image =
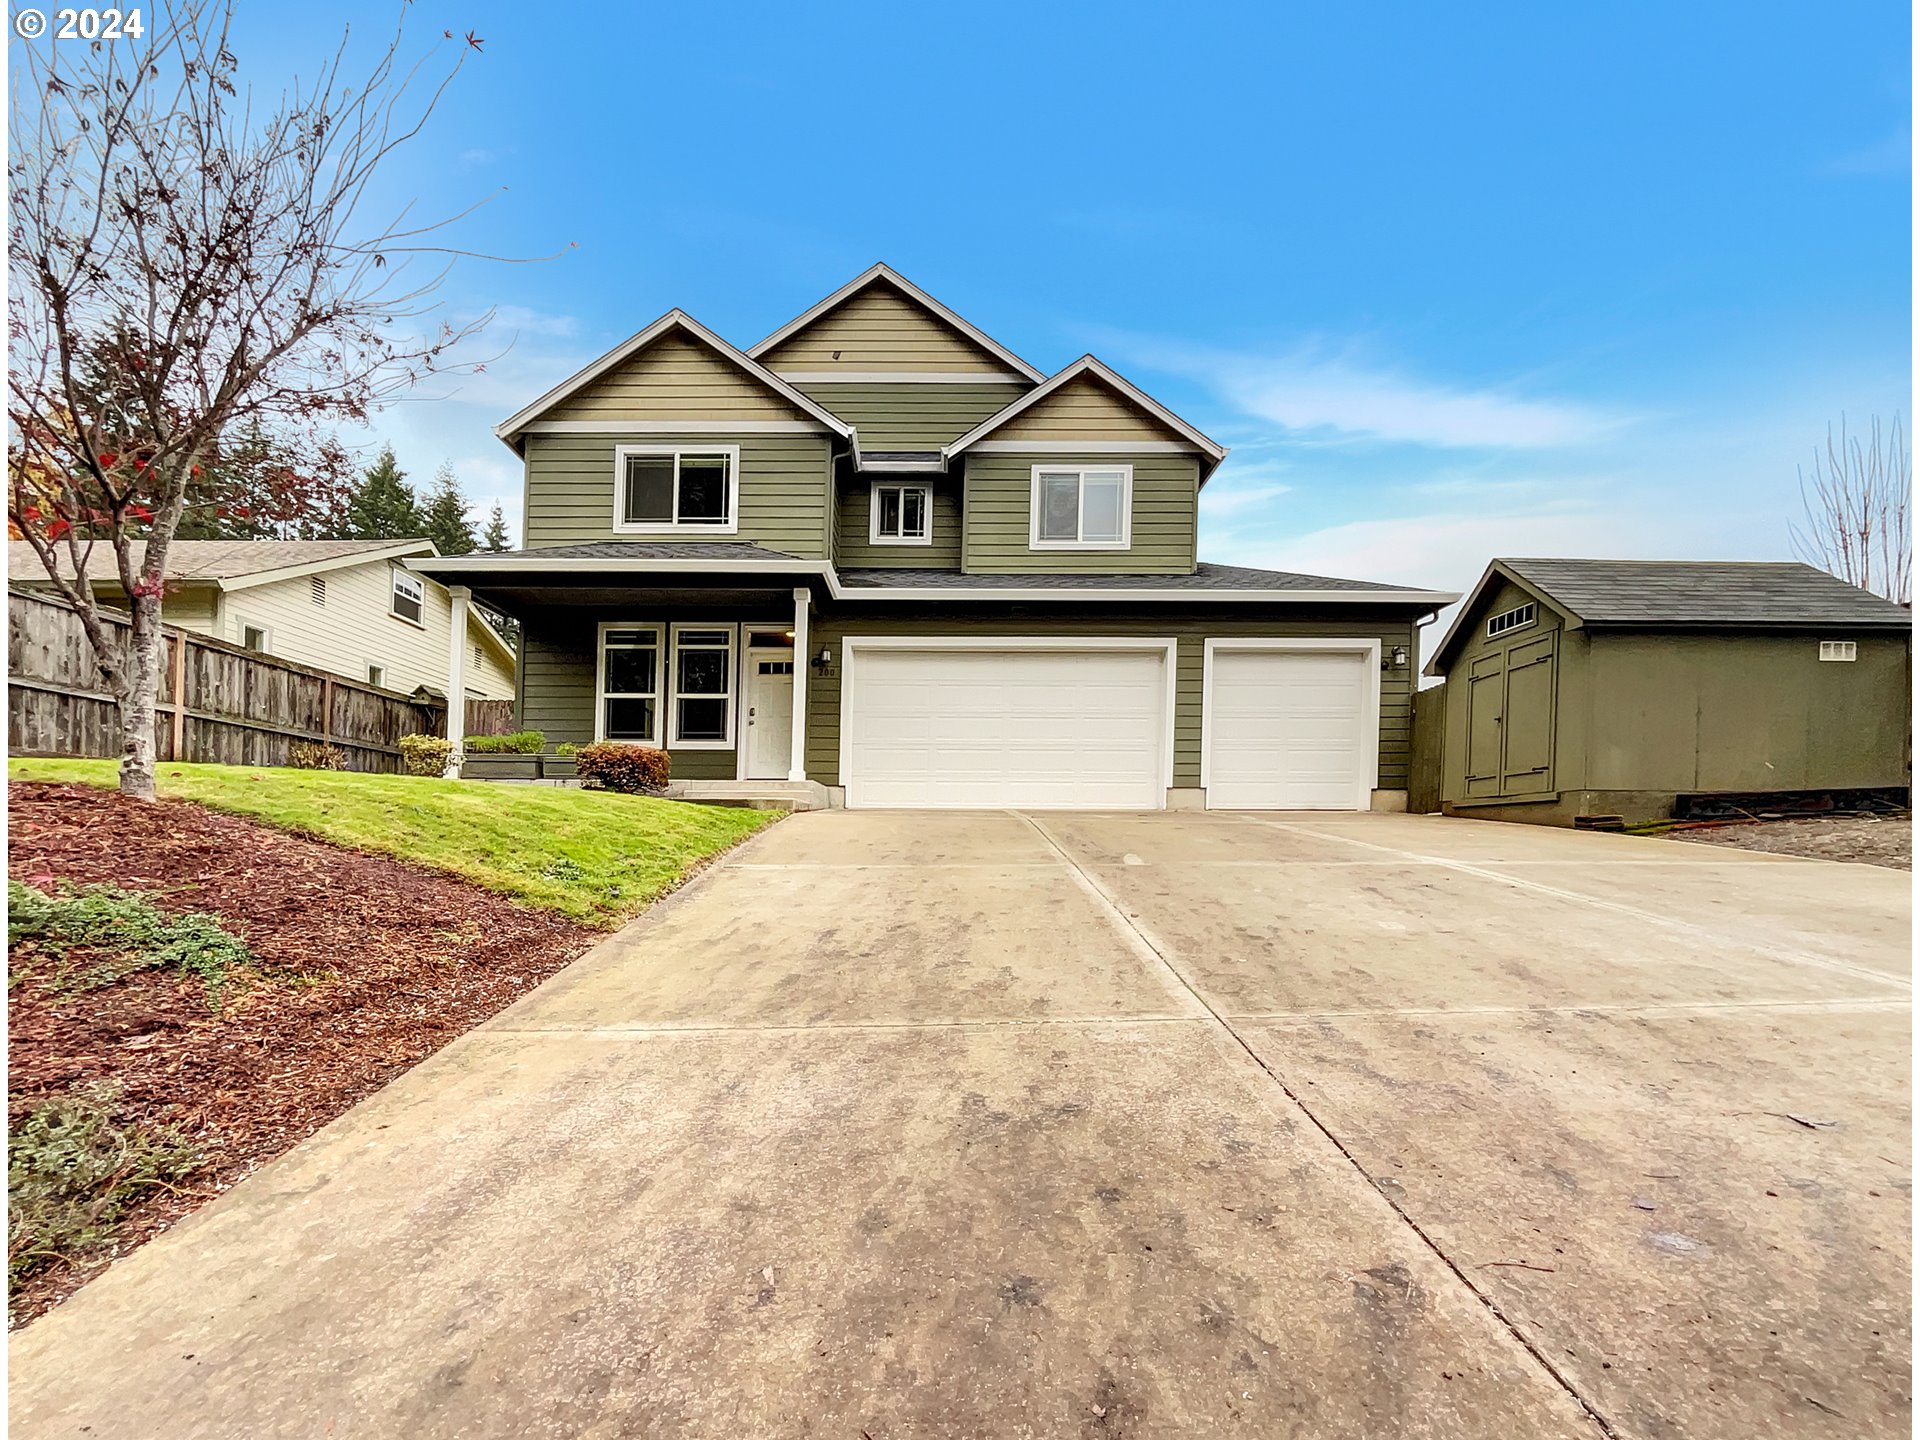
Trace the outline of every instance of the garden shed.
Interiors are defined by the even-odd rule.
[[[1910,773],[1911,610],[1806,565],[1794,563],[1495,559],[1469,594],[1425,670],[1444,679],[1439,804],[1449,814],[1557,825],[1658,820],[1718,801],[1876,790],[1906,794]]]

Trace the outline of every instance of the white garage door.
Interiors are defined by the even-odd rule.
[[[1368,806],[1378,739],[1378,718],[1366,652],[1237,650],[1222,648],[1213,653],[1207,747],[1207,806],[1214,809],[1356,809]]]
[[[1020,648],[996,650],[863,648],[849,644],[846,751],[847,804],[852,807],[1158,809],[1165,803],[1166,681],[1165,650]]]

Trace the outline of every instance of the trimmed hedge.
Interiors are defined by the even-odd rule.
[[[661,794],[667,786],[671,762],[665,750],[636,744],[613,742],[599,742],[579,748],[574,756],[578,775],[587,785],[623,793],[640,794]]]
[[[406,773],[413,776],[438,777],[444,774],[452,748],[450,741],[445,738],[422,734],[409,734],[401,737],[398,743]]]
[[[523,730],[504,735],[470,736],[463,741],[463,748],[466,754],[494,754],[499,753],[538,754],[546,744],[544,732],[537,730]]]

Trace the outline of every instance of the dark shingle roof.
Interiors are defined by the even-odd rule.
[[[838,573],[846,588],[930,588],[1098,590],[1103,589],[1201,591],[1265,591],[1269,590],[1340,591],[1404,593],[1406,588],[1378,583],[1263,570],[1201,562],[1193,574],[1042,573],[1017,574],[981,574],[932,569],[846,568]]]
[[[1496,562],[1588,624],[1648,625],[1666,628],[1837,624],[1904,627],[1912,622],[1909,610],[1800,562],[1628,561],[1537,558],[1502,559]]]

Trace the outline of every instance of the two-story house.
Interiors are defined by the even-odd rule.
[[[877,265],[743,352],[675,309],[510,418],[496,432],[525,462],[524,550],[409,562],[451,586],[521,620],[520,721],[557,741],[626,740],[667,747],[680,782],[794,782],[817,801],[867,807],[1366,808],[1404,802],[1416,624],[1458,597],[1414,588],[1207,564],[1196,554],[1199,494],[1226,454],[1219,444],[1090,355],[1048,376],[887,267]]]

